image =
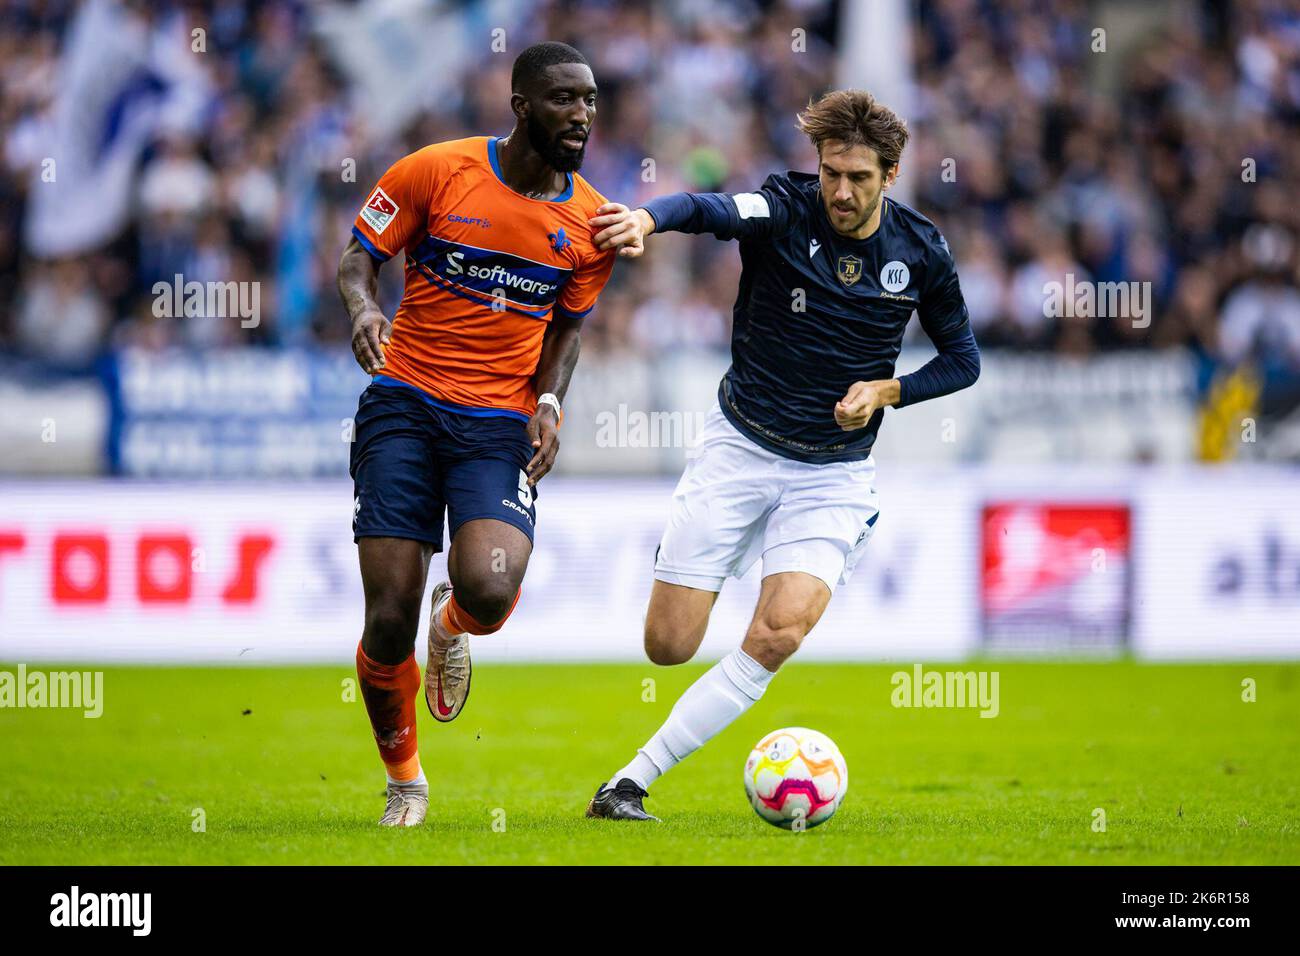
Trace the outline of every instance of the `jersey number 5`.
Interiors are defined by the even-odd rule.
[[[520,470],[519,474],[518,497],[522,505],[526,508],[531,507],[533,498],[532,494],[532,490],[528,482],[528,475],[524,470]]]

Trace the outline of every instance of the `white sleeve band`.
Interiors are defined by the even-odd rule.
[[[741,219],[756,218],[770,218],[770,210],[766,198],[760,193],[739,193],[731,197]]]

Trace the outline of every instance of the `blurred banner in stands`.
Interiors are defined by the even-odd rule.
[[[23,234],[27,251],[39,258],[63,257],[88,252],[119,236],[135,210],[138,168],[146,147],[159,136],[196,133],[207,91],[206,75],[190,54],[185,32],[171,32],[175,43],[154,42],[146,24],[133,9],[112,0],[90,0],[82,5],[68,33],[55,87],[56,95],[41,144],[35,129],[11,147],[32,169],[31,198]]]
[[[343,349],[308,349],[120,350],[100,361],[98,377],[25,375],[18,363],[0,367],[0,394],[9,395],[7,419],[0,432],[7,446],[0,473],[108,473],[147,478],[255,478],[345,476],[357,398],[369,380]],[[1198,437],[1195,360],[1181,353],[1106,356],[1086,362],[1052,356],[988,352],[979,388],[888,415],[875,454],[884,463],[1048,462],[1170,462],[1195,460]],[[567,399],[559,474],[668,474],[680,471],[729,361],[717,351],[683,349],[655,357],[616,354],[584,356]],[[903,352],[900,372],[919,366],[932,353],[919,347]],[[1244,443],[1242,455],[1267,445]]]

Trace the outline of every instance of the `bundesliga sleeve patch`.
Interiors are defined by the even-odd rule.
[[[361,212],[362,219],[373,229],[376,234],[381,234],[395,217],[400,208],[382,189],[377,187]]]
[[[732,198],[741,219],[756,218],[770,218],[770,210],[766,199],[761,193],[743,193],[733,195]]]

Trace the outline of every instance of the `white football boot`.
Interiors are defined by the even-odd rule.
[[[451,590],[451,583],[443,581],[434,587],[431,600],[432,608],[428,638],[428,653],[424,678],[426,703],[432,716],[440,722],[450,722],[459,715],[469,695],[472,672],[468,634],[459,634],[450,645],[443,647],[436,642],[435,618],[442,596]]]
[[[379,826],[394,827],[413,827],[423,823],[427,813],[429,799],[427,782],[401,784],[389,783],[387,787],[387,802],[385,811],[379,822]]]

